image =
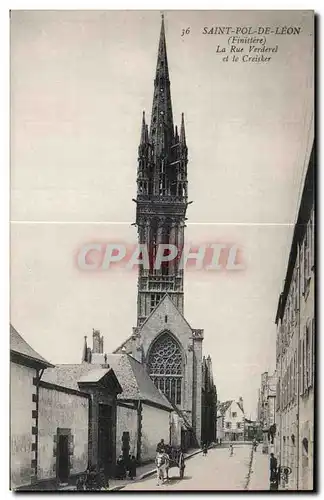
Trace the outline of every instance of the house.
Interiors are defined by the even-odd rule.
[[[25,341],[14,327],[10,324],[10,438],[11,446],[10,461],[11,465],[10,470],[10,485],[13,490],[30,485],[36,481],[37,475],[38,441],[38,413],[39,391],[38,382],[45,368],[53,366],[39,354]]]
[[[279,461],[292,469],[288,479],[288,488],[294,490],[314,490],[315,440],[314,424],[315,384],[316,334],[315,309],[315,200],[315,148],[313,144],[309,160],[292,241],[282,292],[279,297],[275,321],[277,327],[276,348],[276,369],[277,379],[276,402],[276,413],[275,452]]]
[[[89,463],[95,465],[98,469],[103,468],[106,476],[113,473],[116,460],[116,437],[117,395],[123,391],[112,368],[107,365],[61,365],[55,366],[49,363],[26,342],[12,325],[10,333],[11,368],[10,372],[11,392],[10,404],[11,436],[11,490],[57,490],[61,484],[74,482],[86,469]]]
[[[92,369],[106,362],[114,371],[122,387],[122,391],[117,397],[117,411],[115,441],[117,454],[123,453],[126,457],[129,453],[136,456],[137,460],[142,463],[154,459],[156,454],[156,445],[162,437],[167,443],[180,444],[181,440],[181,422],[170,414],[174,412],[173,406],[162,392],[155,385],[141,363],[127,353],[113,354],[104,354],[104,340],[99,330],[93,330],[93,348],[88,347],[86,337],[84,343],[82,363],[76,366]],[[172,426],[173,432],[171,437],[170,430]]]
[[[217,437],[219,442],[226,441],[243,441],[245,434],[245,420],[243,403],[243,399],[241,397],[239,401],[231,400],[226,401],[218,404],[217,409]]]

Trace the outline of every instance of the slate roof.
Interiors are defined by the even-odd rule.
[[[235,400],[227,400],[227,401],[220,403],[218,403],[217,408],[217,413],[219,413],[223,415],[234,401]],[[242,405],[239,401],[237,402],[236,402],[242,412],[244,413],[244,410]]]
[[[107,362],[113,369],[118,379],[123,391],[118,397],[118,399],[127,400],[135,400],[148,401],[162,406],[172,411],[172,406],[166,397],[158,390],[145,370],[144,366],[130,355],[126,354],[109,354],[107,357]]]
[[[78,382],[83,383],[87,383],[87,382],[91,383],[95,383],[100,381],[107,373],[110,369],[102,368],[93,369],[89,372],[81,376]]]
[[[244,410],[243,406],[239,400],[237,403],[237,404],[241,410],[242,412],[243,414],[244,412]]]
[[[224,414],[230,406],[232,404],[233,400],[229,400],[221,403],[218,403],[217,408],[217,413]]]
[[[113,371],[123,391],[121,394],[118,394],[117,399],[126,400],[138,400],[151,402],[172,410],[172,407],[167,399],[156,387],[144,369],[143,365],[127,354],[111,354],[107,356],[107,363]],[[110,369],[100,367],[100,365],[85,363],[80,364],[69,364],[57,365],[53,368],[45,370],[42,380],[46,382],[77,390],[80,390],[77,382],[94,382],[100,379]]]
[[[35,363],[36,362],[40,367],[45,368],[54,366],[46,360],[31,347],[22,337],[14,327],[10,324],[10,349],[11,353],[17,354],[21,357],[27,361],[31,361]]]
[[[46,369],[42,377],[42,381],[50,383],[75,390],[80,390],[77,382],[86,377],[88,378],[84,381],[92,382],[98,381],[98,374],[100,369],[101,375],[100,379],[104,374],[108,372],[108,369],[98,368],[98,366],[86,363],[81,364],[66,364],[56,365],[54,368]],[[92,380],[94,375],[95,379],[96,380]]]

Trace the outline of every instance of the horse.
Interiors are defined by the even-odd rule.
[[[169,459],[168,455],[165,453],[157,453],[155,461],[156,468],[157,474],[157,486],[158,486],[163,483],[167,478],[168,480]]]

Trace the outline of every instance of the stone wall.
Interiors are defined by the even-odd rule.
[[[156,338],[162,333],[166,331],[171,333],[175,337],[182,349],[184,366],[184,374],[182,388],[182,401],[179,407],[191,415],[192,409],[193,371],[192,329],[176,308],[169,297],[165,297],[153,314],[149,318],[143,326],[140,332],[140,343],[142,350],[143,356],[142,360],[145,366],[147,359],[149,349]]]
[[[13,489],[30,484],[33,471],[32,466],[32,460],[34,456],[34,450],[32,450],[32,445],[35,441],[33,433],[33,428],[35,421],[32,412],[36,410],[36,402],[34,401],[36,394],[36,388],[33,384],[33,379],[37,374],[35,369],[10,362],[10,418],[11,452],[10,456],[11,462],[11,488]]]
[[[181,445],[181,421],[180,417],[176,412],[172,412],[170,418],[170,435],[171,439],[170,440],[170,444],[174,447],[180,447]]]
[[[145,404],[142,405],[142,431],[141,454],[141,459],[143,462],[155,459],[156,453],[156,446],[161,439],[164,439],[165,443],[169,443],[170,435],[170,412]]]
[[[55,390],[43,387],[39,388],[39,419],[38,426],[39,430],[38,455],[38,480],[56,478],[56,444],[58,428],[69,429],[71,434],[70,451],[70,475],[81,473],[86,470],[88,462],[88,431],[89,401],[87,397]]]
[[[124,406],[117,406],[117,419],[116,442],[116,452],[117,458],[121,452],[122,454],[122,440],[123,432],[129,432],[130,438],[130,454],[134,454],[136,458],[137,452],[138,428],[138,416],[136,408],[128,408]]]

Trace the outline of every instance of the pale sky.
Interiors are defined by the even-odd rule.
[[[87,273],[77,268],[75,258],[78,248],[90,242],[136,242],[135,209],[137,157],[142,111],[150,118],[160,23],[159,11],[13,11],[11,17],[11,213],[11,320],[23,337],[48,360],[54,363],[80,362],[84,334],[91,336],[92,328],[99,328],[105,339],[105,351],[110,352],[128,337],[136,323],[137,274],[126,270]],[[313,20],[311,11],[167,11],[165,17],[174,122],[180,124],[181,111],[185,113],[187,142],[189,151],[188,177],[190,205],[187,214],[186,240],[192,244],[225,242],[240,245],[246,270],[238,272],[188,271],[185,275],[185,316],[193,328],[204,328],[204,353],[212,356],[215,382],[220,400],[243,397],[247,413],[255,415],[261,372],[275,368],[275,315],[278,298],[282,288],[295,218],[312,137],[313,87]],[[278,51],[268,64],[223,62],[215,50],[218,44],[227,46],[227,36],[202,35],[203,26],[300,26],[300,35],[267,36],[267,46],[278,46]],[[189,27],[191,34],[181,38],[182,28]]]

